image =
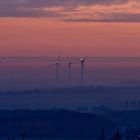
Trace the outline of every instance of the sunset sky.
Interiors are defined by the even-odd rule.
[[[0,56],[57,56],[59,51],[65,56],[109,56],[109,57],[113,56],[134,57],[134,56],[139,57],[140,55],[140,0],[0,0]]]

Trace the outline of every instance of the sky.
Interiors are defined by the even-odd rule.
[[[63,56],[99,56],[114,57],[140,57],[140,1],[138,0],[0,0],[0,56],[56,56],[60,51]]]
[[[0,56],[32,57],[33,56],[57,56],[61,54],[61,56],[74,56],[83,57],[87,56],[100,57],[140,57],[140,0],[0,0]],[[32,62],[31,60],[25,59],[26,63],[21,59],[12,60],[11,58],[4,61],[0,59],[0,89],[4,90],[21,89],[40,89],[50,87],[57,87],[59,86],[56,81],[56,69],[54,66],[49,68],[47,65],[55,63],[36,59]],[[109,62],[105,60],[101,61],[95,60],[90,63],[88,59],[86,65],[85,63],[86,73],[85,80],[87,85],[110,85],[115,84],[124,85],[128,83],[135,85],[140,84],[140,68],[139,61],[133,61],[121,59],[118,61],[108,58]],[[68,79],[68,74],[66,70],[64,71],[60,70],[60,77],[59,82],[60,86],[73,86],[80,85],[80,63],[72,68],[72,84]],[[15,105],[15,100],[20,101],[25,105],[30,100],[20,97],[22,101],[14,96],[13,99],[14,103],[7,101],[12,98],[7,97],[1,98],[3,103],[7,105],[7,102]],[[65,70],[67,67],[67,63],[66,61],[61,63]],[[41,101],[45,99],[46,104],[46,98],[40,96],[36,101]],[[37,104],[42,103],[44,106],[44,101]]]

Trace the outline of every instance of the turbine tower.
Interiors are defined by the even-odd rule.
[[[72,65],[75,64],[79,64],[77,63],[72,62],[70,58],[68,58],[68,64],[67,62],[68,66],[68,70],[67,68],[68,72],[68,79],[71,83],[72,77]],[[77,59],[78,61],[80,60],[78,59]]]
[[[54,64],[48,65],[50,67],[51,66],[55,66],[56,70],[56,82],[58,85],[59,80],[59,76],[60,68],[62,68],[61,64],[60,63],[60,56],[59,56]]]
[[[84,58],[80,58],[81,70],[81,84],[83,87],[84,81],[85,76],[84,78],[85,70],[85,65],[86,57]]]
[[[71,73],[72,61],[71,63],[70,59],[68,59],[68,78],[70,82],[71,80]]]
[[[56,61],[56,65],[55,63],[56,67],[56,80],[58,83],[59,79],[59,68],[60,64],[59,61]]]
[[[60,55],[57,59],[55,64],[56,68],[56,81],[58,84],[59,80],[59,72],[61,67],[60,60]]]

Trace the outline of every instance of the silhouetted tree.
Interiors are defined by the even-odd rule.
[[[25,134],[22,134],[22,140],[25,140]]]
[[[112,140],[122,140],[122,136],[118,130],[113,137]]]
[[[140,140],[140,136],[139,137],[138,135],[137,140]]]
[[[102,128],[101,133],[99,139],[100,140],[106,140],[105,134],[103,129]]]

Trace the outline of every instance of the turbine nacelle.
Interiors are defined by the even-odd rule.
[[[59,61],[55,61],[57,62],[54,64],[59,65],[60,64]]]
[[[80,58],[80,62],[83,63],[85,62],[85,58]]]
[[[67,63],[70,65],[73,63],[70,61]]]

